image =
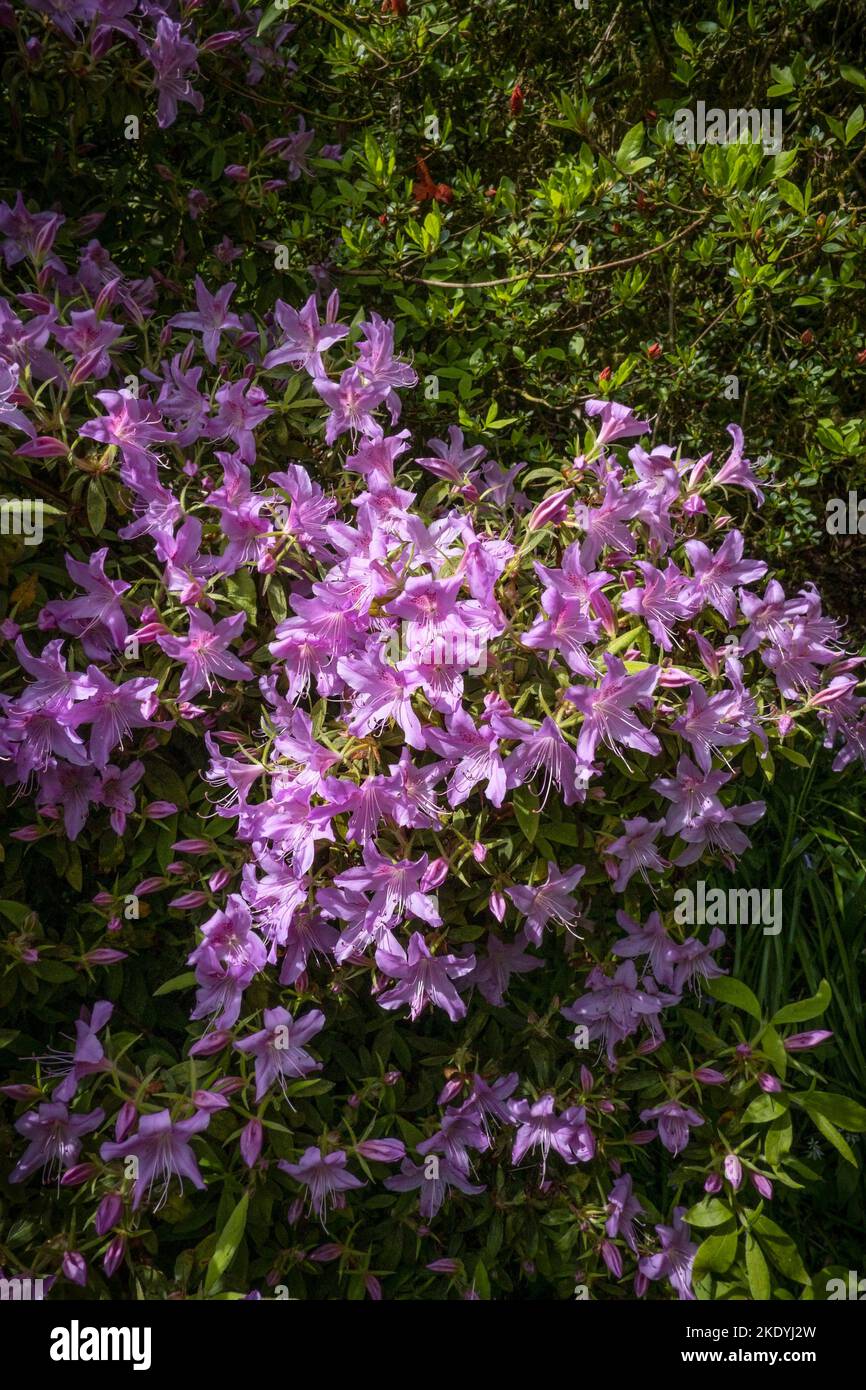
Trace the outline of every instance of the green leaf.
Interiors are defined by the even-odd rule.
[[[760,1005],[756,997],[750,989],[740,981],[727,976],[710,979],[705,987],[710,995],[721,1002],[729,1004],[746,1012],[758,1021],[762,1021],[762,1013]]]
[[[15,927],[20,929],[24,926],[26,919],[32,915],[31,909],[24,904],[6,900],[0,900],[0,913],[13,923]]]
[[[761,1039],[762,1048],[774,1065],[780,1077],[784,1080],[788,1064],[788,1054],[785,1050],[781,1037],[772,1025],[768,1025],[764,1030]]]
[[[788,1102],[780,1099],[778,1095],[762,1094],[751,1102],[744,1114],[743,1118],[744,1122],[762,1124],[771,1122],[779,1118],[787,1112]]]
[[[652,158],[640,157],[644,141],[644,127],[642,122],[638,122],[626,134],[615,156],[616,167],[621,173],[628,174],[634,173],[654,162]]]
[[[785,1006],[774,1015],[772,1021],[774,1025],[810,1020],[824,1014],[831,1000],[832,994],[831,988],[827,980],[823,978],[816,994],[807,999]]]
[[[821,1115],[845,1131],[860,1133],[866,1131],[866,1108],[850,1098],[834,1093],[813,1091],[806,1093],[800,1093],[796,1098],[802,1106],[812,1115]]]
[[[709,1236],[700,1244],[695,1258],[693,1270],[693,1279],[697,1279],[706,1270],[721,1274],[729,1268],[736,1256],[738,1241],[738,1233],[735,1227],[728,1232]]]
[[[839,70],[842,77],[847,81],[860,88],[866,91],[866,75],[857,68],[849,65],[842,65]]]
[[[518,823],[526,839],[533,845],[540,826],[537,803],[534,796],[523,787],[513,798],[513,804]]]
[[[780,195],[789,206],[802,215],[804,212],[804,202],[803,195],[796,185],[785,179],[779,179],[777,185]]]
[[[154,997],[163,996],[178,991],[192,988],[195,985],[196,977],[194,972],[189,971],[175,977],[162,984],[154,992]]]
[[[752,1230],[758,1235],[764,1253],[781,1273],[799,1283],[808,1284],[810,1279],[793,1239],[768,1217],[762,1214],[752,1220]]]
[[[859,1168],[858,1159],[851,1148],[835,1126],[821,1114],[816,1112],[810,1112],[810,1117],[818,1130],[837,1150],[853,1168]]]
[[[696,1226],[702,1228],[710,1228],[721,1225],[726,1221],[732,1219],[733,1213],[728,1205],[716,1198],[706,1197],[686,1213],[685,1220],[691,1226]]]
[[[98,536],[101,532],[105,525],[107,513],[107,505],[105,495],[99,479],[93,476],[89,481],[86,499],[86,507],[89,525],[94,536]]]
[[[206,1296],[214,1291],[234,1257],[242,1240],[246,1224],[249,1196],[245,1192],[229,1217],[219,1237],[214,1253],[207,1270],[204,1286]]]
[[[766,1260],[757,1241],[751,1234],[747,1234],[745,1255],[747,1276],[749,1288],[753,1298],[758,1301],[767,1301],[770,1297],[771,1286],[769,1271]]]
[[[476,1263],[473,1278],[473,1287],[482,1300],[490,1300],[490,1286],[488,1273],[483,1262],[479,1259]]]

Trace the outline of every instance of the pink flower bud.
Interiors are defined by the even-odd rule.
[[[573,488],[569,487],[553,494],[546,498],[535,507],[528,519],[526,525],[527,534],[530,534],[549,524],[560,525],[566,519],[568,512],[568,500],[573,492]]]
[[[97,1235],[101,1237],[105,1235],[118,1224],[123,1212],[123,1201],[119,1194],[111,1192],[105,1195],[100,1204],[95,1217],[94,1227]]]
[[[169,801],[155,801],[150,803],[145,807],[144,812],[145,817],[152,820],[157,820],[165,818],[176,813],[178,808],[175,804]]]
[[[441,1106],[447,1104],[457,1096],[463,1090],[463,1082],[461,1078],[456,1077],[448,1080],[438,1096],[437,1104]]]
[[[200,838],[192,838],[188,839],[182,839],[174,843],[171,847],[173,851],[187,853],[195,855],[205,854],[212,851],[213,846],[210,841]]]
[[[208,900],[208,894],[200,890],[193,890],[177,897],[169,902],[169,907],[177,909],[191,909],[199,907],[205,904]]]
[[[619,1279],[622,1274],[622,1258],[619,1250],[611,1241],[605,1240],[601,1244],[600,1251],[603,1261],[614,1278]]]
[[[98,1170],[95,1164],[88,1162],[82,1162],[67,1169],[60,1180],[61,1187],[75,1187],[83,1184],[96,1174]]]
[[[447,860],[443,858],[436,858],[430,862],[424,872],[420,881],[420,892],[428,893],[440,885],[447,877],[450,867]]]
[[[342,1254],[342,1246],[334,1243],[330,1243],[318,1247],[310,1256],[311,1260],[318,1263],[327,1263],[339,1258]]]
[[[68,1251],[63,1255],[62,1270],[66,1278],[80,1286],[87,1285],[88,1273],[86,1262],[80,1252]]]
[[[364,1282],[367,1293],[373,1301],[381,1301],[383,1293],[382,1287],[380,1282],[373,1274],[366,1274],[364,1277]]]
[[[10,1098],[17,1101],[28,1101],[38,1099],[42,1094],[38,1088],[28,1084],[22,1083],[20,1084],[12,1084],[0,1086],[0,1092]]]
[[[789,1036],[783,1043],[785,1050],[792,1052],[809,1050],[818,1046],[833,1037],[833,1032],[825,1030],[815,1030]]]
[[[231,871],[227,868],[219,868],[208,880],[208,886],[212,893],[217,893],[223,889],[230,881],[232,876]]]
[[[712,1195],[717,1193],[722,1190],[723,1184],[721,1176],[715,1173],[711,1173],[706,1178],[704,1184],[704,1191],[708,1194]]]
[[[126,1248],[125,1240],[120,1236],[116,1236],[108,1246],[103,1259],[103,1269],[106,1276],[111,1278],[123,1260]]]
[[[760,1196],[766,1200],[772,1200],[773,1194],[773,1185],[765,1176],[751,1171],[749,1175],[751,1182]]]
[[[766,1093],[775,1093],[779,1092],[783,1089],[781,1081],[777,1078],[768,1073],[762,1073],[757,1078],[758,1086]]]
[[[117,1142],[122,1142],[130,1133],[136,1123],[137,1115],[136,1108],[132,1102],[127,1101],[121,1107],[115,1120],[115,1138]]]
[[[382,1139],[380,1140],[368,1140],[362,1141],[356,1145],[356,1152],[366,1158],[375,1161],[386,1163],[401,1162],[406,1155],[406,1149],[402,1141],[391,1139]]]
[[[725,1157],[724,1164],[724,1175],[735,1191],[740,1188],[743,1178],[743,1174],[741,1162],[735,1154],[730,1153]]]
[[[259,1119],[253,1118],[248,1123],[240,1135],[240,1151],[242,1159],[248,1168],[252,1168],[260,1156],[263,1140],[263,1126]]]
[[[726,1084],[727,1080],[726,1076],[717,1070],[709,1067],[700,1067],[695,1070],[694,1075],[695,1079],[704,1085],[721,1085]]]
[[[442,1258],[427,1264],[426,1267],[430,1272],[451,1275],[455,1275],[459,1273],[462,1268],[462,1261],[450,1258]]]
[[[189,1050],[189,1056],[194,1057],[208,1057],[221,1051],[233,1040],[230,1032],[223,1029],[206,1034],[192,1045]]]
[[[228,1096],[234,1094],[240,1090],[244,1089],[246,1084],[240,1076],[230,1075],[218,1079],[213,1085],[212,1090],[217,1094],[223,1096]]]
[[[490,895],[489,902],[490,909],[493,915],[499,923],[502,923],[506,914],[507,906],[506,900],[502,892],[497,889],[492,891]]]
[[[210,1113],[229,1108],[229,1102],[222,1096],[213,1091],[203,1090],[195,1090],[192,1095],[192,1101],[197,1109]]]
[[[127,958],[128,953],[111,948],[103,947],[90,951],[82,958],[84,962],[90,965],[109,965],[121,962]]]
[[[145,896],[160,890],[166,886],[165,879],[160,876],[153,876],[142,881],[133,891],[133,896],[140,897]]]

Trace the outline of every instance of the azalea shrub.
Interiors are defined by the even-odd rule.
[[[125,273],[85,226],[17,199],[0,207],[4,284],[0,419],[7,486],[0,769],[8,834],[2,902],[5,1094],[4,1274],[43,1278],[53,1298],[791,1298],[823,1296],[823,1273],[804,1261],[797,1210],[819,1175],[802,1154],[814,1130],[852,1167],[866,1109],[822,1081],[829,986],[770,1011],[728,968],[737,934],[768,931],[765,919],[729,926],[728,889],[757,889],[746,868],[776,764],[804,769],[823,756],[839,778],[864,759],[866,700],[857,693],[859,665],[813,585],[787,590],[747,540],[769,481],[736,424],[697,453],[658,439],[650,416],[605,396],[587,398],[577,443],[550,466],[491,451],[442,408],[437,433],[417,437],[402,422],[419,377],[391,322],[371,307],[346,317],[336,292],[242,309],[232,280],[196,277],[190,295]]]

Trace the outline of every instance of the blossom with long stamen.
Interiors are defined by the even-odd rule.
[[[28,1147],[7,1178],[10,1183],[20,1183],[41,1167],[45,1181],[58,1177],[76,1162],[81,1151],[82,1137],[100,1126],[105,1118],[105,1110],[98,1108],[86,1114],[71,1114],[63,1101],[54,1100],[40,1104],[20,1117],[15,1123],[15,1130],[28,1140]]]
[[[662,752],[658,738],[635,716],[634,708],[652,709],[652,696],[658,682],[660,672],[658,666],[648,666],[643,670],[628,674],[622,660],[605,652],[606,672],[597,686],[570,686],[564,691],[565,697],[584,715],[577,745],[578,756],[585,763],[591,763],[601,742],[616,754],[621,745],[656,756]]]
[[[190,1145],[192,1136],[205,1130],[210,1122],[210,1112],[199,1110],[186,1120],[173,1120],[169,1109],[141,1116],[137,1132],[122,1142],[105,1142],[99,1150],[104,1161],[132,1157],[138,1161],[133,1192],[133,1210],[137,1210],[146,1196],[149,1200],[155,1182],[161,1182],[162,1188],[157,1203],[158,1210],[167,1200],[171,1179],[176,1176],[183,1188],[183,1179],[188,1178],[197,1189],[206,1187]]]
[[[555,863],[549,862],[547,880],[537,887],[514,885],[505,891],[524,918],[523,930],[527,939],[537,945],[541,944],[544,929],[551,920],[571,930],[578,915],[576,901],[570,892],[586,873],[585,866],[577,864],[562,874]]]

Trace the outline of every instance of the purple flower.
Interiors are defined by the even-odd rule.
[[[326,372],[320,353],[346,337],[349,330],[347,326],[336,322],[339,306],[339,295],[335,291],[329,298],[324,322],[320,324],[315,295],[311,296],[299,312],[278,298],[274,308],[274,318],[284,336],[281,344],[266,354],[262,365],[268,370],[284,364],[305,369],[313,378],[325,378]]]
[[[607,853],[620,859],[619,868],[612,868],[613,885],[615,892],[623,892],[632,877],[637,871],[646,882],[648,870],[662,871],[666,864],[657,851],[654,842],[663,826],[663,821],[650,822],[643,815],[622,821],[625,833],[610,844]]]
[[[53,1092],[53,1100],[68,1103],[73,1097],[82,1079],[103,1070],[107,1065],[98,1033],[107,1025],[112,1015],[114,1007],[109,1001],[97,1001],[91,1010],[84,1007],[75,1025],[76,1039],[72,1054],[53,1053],[48,1060],[53,1071],[65,1071],[66,1075]]]
[[[9,1183],[20,1183],[41,1167],[45,1180],[51,1180],[72,1166],[80,1154],[82,1137],[100,1126],[105,1118],[105,1111],[98,1108],[86,1114],[71,1115],[65,1103],[57,1101],[41,1103],[37,1108],[22,1115],[15,1123],[15,1130],[28,1140],[28,1147],[9,1175]]]
[[[705,1124],[704,1119],[693,1109],[672,1100],[640,1112],[640,1118],[645,1121],[656,1120],[658,1129],[658,1136],[665,1148],[674,1156],[687,1146],[689,1139],[689,1126],[695,1127]]]
[[[592,762],[599,743],[604,743],[612,752],[617,753],[619,744],[656,756],[661,753],[661,746],[655,735],[648,731],[634,714],[634,707],[652,709],[652,696],[658,682],[659,670],[658,666],[648,666],[645,670],[629,675],[619,659],[605,652],[606,672],[597,687],[573,686],[566,688],[565,695],[584,715],[577,746],[578,757],[586,764]]]
[[[677,1002],[677,995],[655,994],[638,988],[637,973],[633,962],[627,961],[618,967],[613,977],[608,977],[596,966],[587,977],[590,992],[580,997],[570,1006],[561,1011],[564,1017],[576,1024],[586,1026],[590,1039],[600,1038],[604,1041],[611,1066],[616,1065],[615,1048],[618,1043],[635,1031],[642,1021],[649,1021],[659,1014],[664,1006]]]
[[[585,1122],[585,1110],[572,1108],[557,1116],[555,1110],[555,1101],[552,1093],[546,1093],[532,1104],[525,1100],[509,1102],[510,1122],[518,1127],[512,1151],[512,1164],[518,1164],[528,1152],[540,1147],[542,1158],[542,1183],[545,1179],[547,1158],[551,1149],[569,1164],[591,1159],[595,1150],[594,1138]]]
[[[378,1002],[382,1008],[393,1009],[405,1004],[410,1007],[410,1018],[415,1022],[429,1001],[443,1009],[453,1023],[465,1016],[466,1007],[451,981],[470,973],[476,964],[474,956],[459,957],[452,955],[433,956],[420,933],[416,932],[411,935],[407,954],[400,948],[400,953],[379,949],[376,954],[376,964],[382,972],[399,981],[398,985],[379,996]]]
[[[197,609],[190,611],[188,634],[184,637],[160,635],[157,639],[160,646],[170,657],[183,663],[185,669],[181,677],[178,694],[178,699],[187,700],[206,687],[210,693],[215,683],[211,676],[219,676],[232,680],[251,680],[253,675],[252,669],[228,651],[228,646],[243,630],[246,619],[244,613],[236,613],[214,624],[206,614]]]
[[[548,874],[545,883],[535,887],[515,885],[505,891],[525,920],[523,928],[525,936],[536,945],[541,945],[544,928],[552,920],[570,930],[577,914],[576,902],[570,892],[586,873],[584,865],[576,865],[562,874],[555,863],[548,863]]]
[[[742,429],[736,424],[729,424],[726,428],[733,441],[733,445],[730,455],[713,479],[713,485],[742,487],[753,493],[759,506],[763,504],[764,497],[750,463],[744,456],[744,439]]]
[[[698,1245],[690,1240],[690,1231],[684,1220],[685,1207],[677,1207],[674,1212],[674,1222],[672,1226],[657,1225],[655,1229],[662,1247],[661,1253],[644,1257],[639,1262],[640,1273],[647,1279],[653,1281],[663,1278],[669,1279],[680,1300],[692,1300],[696,1297],[692,1289],[692,1269]]]
[[[201,113],[204,102],[203,95],[194,91],[186,73],[198,73],[197,62],[198,51],[194,43],[182,36],[182,26],[163,15],[158,19],[155,41],[146,51],[154,69],[154,85],[158,93],[158,124],[161,129],[169,128],[177,118],[178,103],[182,101],[192,105],[197,114]]]
[[[133,1194],[133,1211],[138,1208],[145,1196],[150,1197],[154,1182],[157,1178],[163,1185],[157,1208],[165,1202],[172,1177],[177,1176],[182,1186],[186,1176],[198,1190],[206,1187],[190,1145],[191,1137],[207,1128],[210,1122],[210,1114],[205,1111],[196,1111],[192,1117],[181,1121],[173,1121],[169,1109],[141,1116],[136,1134],[122,1142],[107,1142],[100,1147],[100,1155],[105,1160],[133,1157],[138,1161]]]
[[[606,1234],[611,1237],[621,1237],[635,1254],[637,1253],[637,1236],[635,1230],[635,1219],[643,1213],[642,1205],[633,1194],[633,1182],[630,1174],[623,1174],[617,1179],[608,1195],[607,1204],[608,1215],[605,1225]]]
[[[241,331],[243,326],[237,315],[229,312],[228,306],[236,287],[235,282],[230,282],[220,287],[214,295],[210,294],[200,276],[196,276],[194,282],[197,311],[178,314],[170,319],[168,326],[194,330],[202,333],[202,345],[208,361],[215,364],[222,334],[228,331]]]
[[[735,622],[737,607],[734,585],[754,583],[766,573],[767,565],[763,562],[743,560],[744,539],[741,533],[735,530],[728,535],[714,556],[702,542],[695,540],[686,542],[685,549],[692,566],[694,577],[686,593],[700,595],[701,600],[714,608],[731,626]]]
[[[450,1188],[454,1187],[466,1195],[477,1195],[485,1190],[484,1184],[473,1184],[464,1171],[450,1163],[447,1158],[431,1155],[423,1164],[416,1164],[408,1157],[402,1162],[400,1174],[386,1179],[384,1185],[388,1191],[403,1192],[420,1189],[420,1215],[427,1220],[432,1219],[440,1209]]]
[[[439,478],[449,481],[462,488],[474,486],[476,479],[474,470],[488,452],[484,446],[465,447],[463,431],[457,426],[451,425],[448,431],[448,442],[435,438],[428,440],[427,445],[433,452],[432,456],[416,458],[416,462]]]
[[[342,1206],[346,1199],[341,1195],[346,1191],[364,1186],[363,1181],[349,1172],[346,1166],[346,1153],[342,1150],[336,1150],[323,1156],[318,1147],[308,1147],[298,1163],[294,1164],[284,1160],[279,1160],[278,1167],[308,1188],[311,1205],[319,1219],[323,1221],[331,1202],[335,1206]]]
[[[600,425],[595,442],[601,446],[611,443],[623,438],[633,437],[647,433],[650,428],[649,422],[636,419],[631,409],[617,402],[590,399],[585,402],[584,408],[586,415],[592,418],[599,417]]]
[[[278,1082],[285,1095],[286,1079],[301,1078],[321,1068],[322,1064],[315,1061],[302,1046],[325,1026],[325,1014],[320,1010],[313,1010],[295,1018],[283,1007],[264,1010],[264,1028],[234,1044],[239,1051],[253,1055],[255,1059],[256,1104],[261,1102],[274,1082]]]
[[[131,586],[126,582],[109,580],[104,571],[108,551],[106,547],[91,553],[86,564],[66,555],[66,568],[73,581],[85,591],[85,596],[69,600],[57,600],[45,606],[40,616],[40,625],[43,629],[51,625],[59,626],[61,630],[81,639],[87,656],[94,661],[106,661],[111,659],[113,651],[124,648],[129,629],[120,598]]]
[[[138,677],[117,686],[95,666],[88,667],[87,678],[92,692],[75,706],[70,716],[72,725],[91,724],[89,751],[92,762],[100,769],[106,768],[112,750],[122,745],[133,729],[150,726],[156,703],[157,681]]]
[[[70,323],[69,327],[57,326],[54,332],[56,340],[79,361],[86,357],[92,360],[90,375],[98,379],[106,376],[112,366],[108,349],[123,334],[123,326],[108,319],[101,319],[93,309],[81,311],[71,311],[69,315]]]
[[[465,983],[474,985],[488,1002],[495,1007],[502,1007],[512,974],[528,973],[542,967],[542,961],[527,954],[519,941],[507,943],[491,932],[486,939],[486,955],[478,959],[474,968],[465,978]]]
[[[695,982],[718,977],[726,973],[716,963],[712,958],[712,953],[725,944],[725,934],[717,927],[711,931],[707,942],[703,943],[698,938],[690,938],[680,944],[671,942],[667,952],[667,961],[673,968],[673,989],[678,995],[688,986],[695,988]]]

